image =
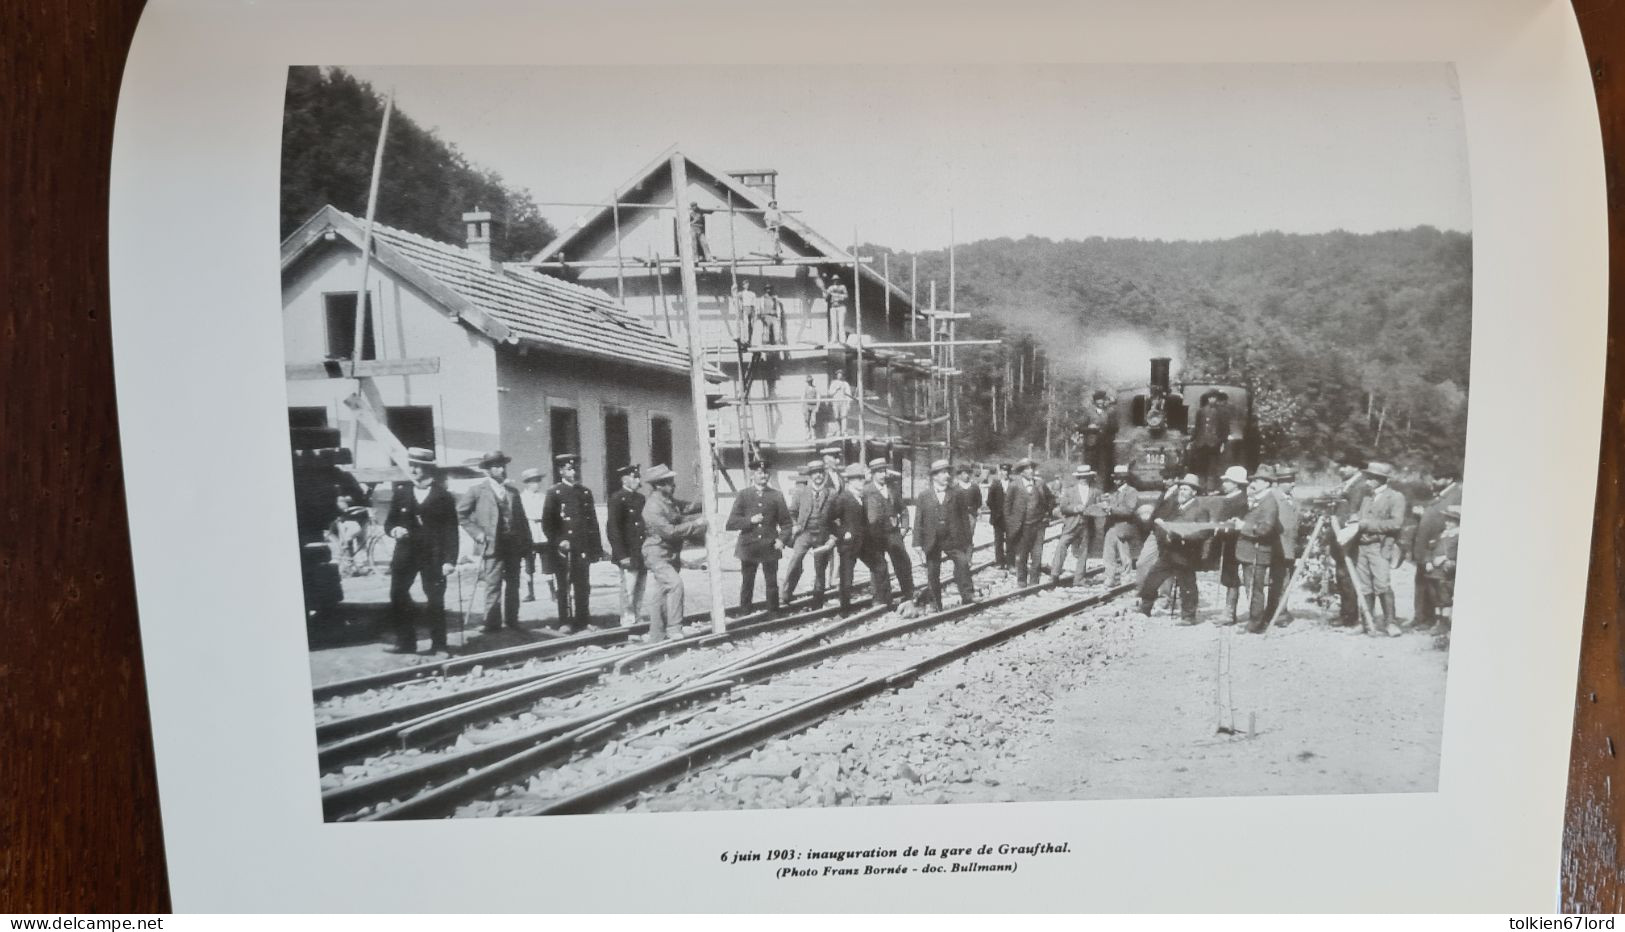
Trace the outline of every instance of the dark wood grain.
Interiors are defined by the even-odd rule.
[[[0,716],[0,910],[152,912],[169,908],[125,516],[111,371],[106,253],[107,171],[120,72],[143,0],[9,0],[0,6],[0,279],[6,288],[0,318],[0,451]],[[1611,256],[1610,331],[1601,459],[1561,872],[1562,906],[1573,911],[1625,911],[1621,853],[1625,800],[1619,754],[1625,753],[1625,681],[1622,677],[1625,530],[1620,511],[1621,444],[1625,441],[1625,368],[1612,335],[1625,315],[1625,215],[1620,210],[1618,162],[1625,145],[1625,2],[1574,0],[1597,88],[1607,163]]]
[[[1617,342],[1625,316],[1625,213],[1621,213],[1619,164],[1625,146],[1625,3],[1599,0],[1574,0],[1598,101],[1605,161],[1610,249],[1609,332],[1597,492],[1564,831],[1561,885],[1563,909],[1574,912],[1625,912],[1625,888],[1620,851],[1625,818],[1625,792],[1620,756],[1625,753],[1625,689],[1621,616],[1625,525],[1620,510],[1621,443],[1625,441],[1625,366]]]
[[[0,452],[0,798],[0,911],[164,911],[169,905],[132,579],[114,402],[108,320],[107,235],[108,172],[116,101],[126,52],[142,0],[8,0],[0,5],[0,283]]]

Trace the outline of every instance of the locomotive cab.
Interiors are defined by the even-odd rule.
[[[1171,360],[1166,357],[1152,358],[1148,383],[1118,391],[1115,406],[1116,427],[1112,450],[1115,464],[1126,465],[1135,484],[1142,489],[1163,487],[1171,480],[1192,471],[1205,478],[1239,462],[1250,470],[1256,466],[1252,426],[1251,397],[1247,387],[1205,382],[1173,383],[1170,373]]]

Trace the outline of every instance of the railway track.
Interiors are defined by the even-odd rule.
[[[469,806],[496,806],[503,815],[596,811],[711,761],[734,755],[883,691],[898,688],[931,669],[1122,594],[1128,587],[1088,594],[1043,583],[918,618],[899,619],[874,609],[844,618],[799,619],[795,634],[751,651],[680,651],[664,662],[637,668],[638,651],[599,661],[599,669],[621,669],[620,688],[588,702],[542,697],[526,712],[505,719],[500,727],[486,726],[478,704],[439,718],[412,722],[394,735],[399,740],[457,741],[450,750],[432,755],[411,749],[397,753],[398,770],[364,774],[323,791],[324,813],[329,820],[427,818],[455,815]]]

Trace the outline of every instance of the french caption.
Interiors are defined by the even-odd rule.
[[[835,849],[792,848],[757,850],[725,850],[719,857],[723,865],[742,868],[765,867],[778,879],[844,878],[885,876],[1014,873],[1027,861],[1041,857],[1071,854],[1070,842],[1038,842],[1021,844],[1007,843],[952,846],[907,846],[903,848]]]

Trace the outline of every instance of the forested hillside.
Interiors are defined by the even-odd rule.
[[[1144,382],[1147,355],[1173,355],[1177,374],[1252,383],[1256,390],[1264,458],[1315,462],[1351,447],[1371,457],[1418,464],[1441,460],[1459,463],[1465,435],[1471,319],[1471,237],[1425,227],[1365,235],[1336,232],[1313,235],[1260,234],[1219,241],[998,239],[967,244],[956,249],[957,309],[975,313],[960,334],[1004,338],[1002,349],[961,351],[960,433],[981,456],[1044,445],[1047,433],[1056,456],[1091,389]],[[934,277],[944,290],[948,280],[947,254],[918,254],[920,290]],[[893,253],[891,270],[909,269],[910,255]]]
[[[398,107],[392,115],[378,200],[377,221],[445,242],[461,243],[466,235],[460,215],[476,207],[491,211],[499,224],[492,252],[502,260],[528,258],[553,238],[554,230],[541,216],[529,192],[507,186],[498,174],[472,164],[453,146],[416,123]],[[384,109],[384,98],[370,86],[339,68],[290,67],[283,125],[281,189],[281,234],[284,238],[321,207],[328,203],[357,216],[364,215],[375,149]]]

